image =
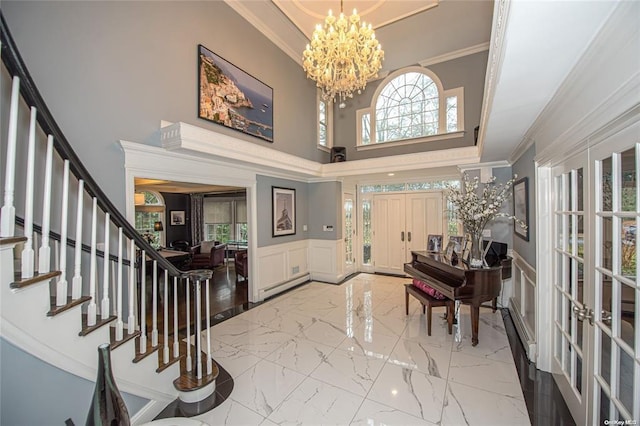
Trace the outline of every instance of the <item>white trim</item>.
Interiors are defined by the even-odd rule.
[[[469,170],[473,170],[487,168],[495,168],[510,167],[511,163],[505,160],[506,161],[496,161],[492,162],[478,163],[470,165],[463,165],[457,167],[462,173]]]
[[[130,420],[132,425],[140,425],[145,424],[154,420],[155,418],[168,404],[167,402],[151,400],[135,414],[131,416]]]
[[[536,330],[531,330],[524,320],[524,314],[523,309],[526,313],[527,307],[522,305],[521,300],[517,300],[514,296],[510,296],[508,307],[520,338],[523,343],[529,360],[535,362],[537,354]],[[523,281],[527,281],[526,285],[533,286],[534,290],[534,294],[536,293],[537,281],[535,268],[528,263],[516,251],[512,252],[513,261],[512,265],[513,271],[512,286],[521,285],[524,289]],[[520,297],[526,302],[526,293],[521,288]],[[516,273],[520,275],[519,280],[516,280]],[[533,300],[534,307],[537,301]],[[516,292],[512,289],[512,295]]]
[[[331,283],[339,283],[345,276],[344,269],[344,265],[342,261],[343,247],[343,239],[335,240],[329,240],[309,239],[309,258],[310,256],[309,269],[312,280]]]
[[[356,146],[356,151],[361,151],[374,150],[384,148],[391,148],[400,146],[411,145],[433,142],[436,141],[454,139],[464,137],[465,133],[464,131],[457,131],[455,132],[432,135],[425,137],[411,139],[407,139],[395,141],[383,142],[373,144],[359,145]]]
[[[428,66],[456,59],[481,52],[489,50],[490,42],[486,42],[458,50],[453,51],[440,55],[418,61],[419,65],[423,67],[428,67]]]

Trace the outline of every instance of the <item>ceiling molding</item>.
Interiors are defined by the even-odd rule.
[[[288,19],[277,7],[272,7],[270,2],[250,2],[246,4],[244,2],[235,0],[224,0],[226,4],[234,10],[254,27],[297,63],[302,67],[302,51],[308,40]],[[301,48],[299,51],[292,47],[299,43]],[[282,36],[284,30],[286,30],[286,41]]]
[[[462,172],[469,170],[473,170],[487,168],[496,168],[509,167],[512,165],[509,161],[503,160],[505,161],[497,161],[491,162],[479,163],[468,165],[463,165],[457,167]]]
[[[489,50],[490,42],[487,42],[476,45],[450,52],[430,58],[419,61],[418,64],[423,67],[428,67],[428,66],[452,60],[456,59],[477,53]]]
[[[494,6],[494,12],[487,70],[485,78],[485,86],[477,145],[482,156],[484,144],[487,124],[491,115],[498,77],[504,60],[505,38],[510,2],[506,0],[498,0]]]

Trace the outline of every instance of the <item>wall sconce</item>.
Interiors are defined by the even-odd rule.
[[[145,200],[144,193],[135,193],[134,196],[134,205],[138,206],[139,205],[143,205],[145,204]]]
[[[156,221],[154,224],[154,231],[162,231],[164,230],[163,225],[161,221]]]

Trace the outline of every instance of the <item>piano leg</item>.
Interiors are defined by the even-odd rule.
[[[479,305],[471,305],[470,308],[471,314],[472,336],[472,346],[476,346],[478,343],[479,316]]]
[[[455,309],[455,302],[453,301],[447,301],[446,308],[446,316],[448,327],[448,334],[452,334],[452,326],[454,321]]]

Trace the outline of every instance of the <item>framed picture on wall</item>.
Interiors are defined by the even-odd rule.
[[[199,88],[198,95],[198,117],[262,139],[269,142],[273,142],[273,89],[200,44],[198,50]]]
[[[295,189],[287,188],[283,188],[272,186],[272,236],[277,237],[277,236],[294,235],[296,232],[296,208]]]
[[[528,178],[524,177],[515,182],[513,188],[513,200],[514,216],[519,220],[523,222],[526,226],[524,227],[518,222],[514,221],[514,234],[528,242],[529,240],[529,216],[528,193]]]
[[[171,211],[170,214],[170,224],[173,225],[185,225],[185,211]]]

